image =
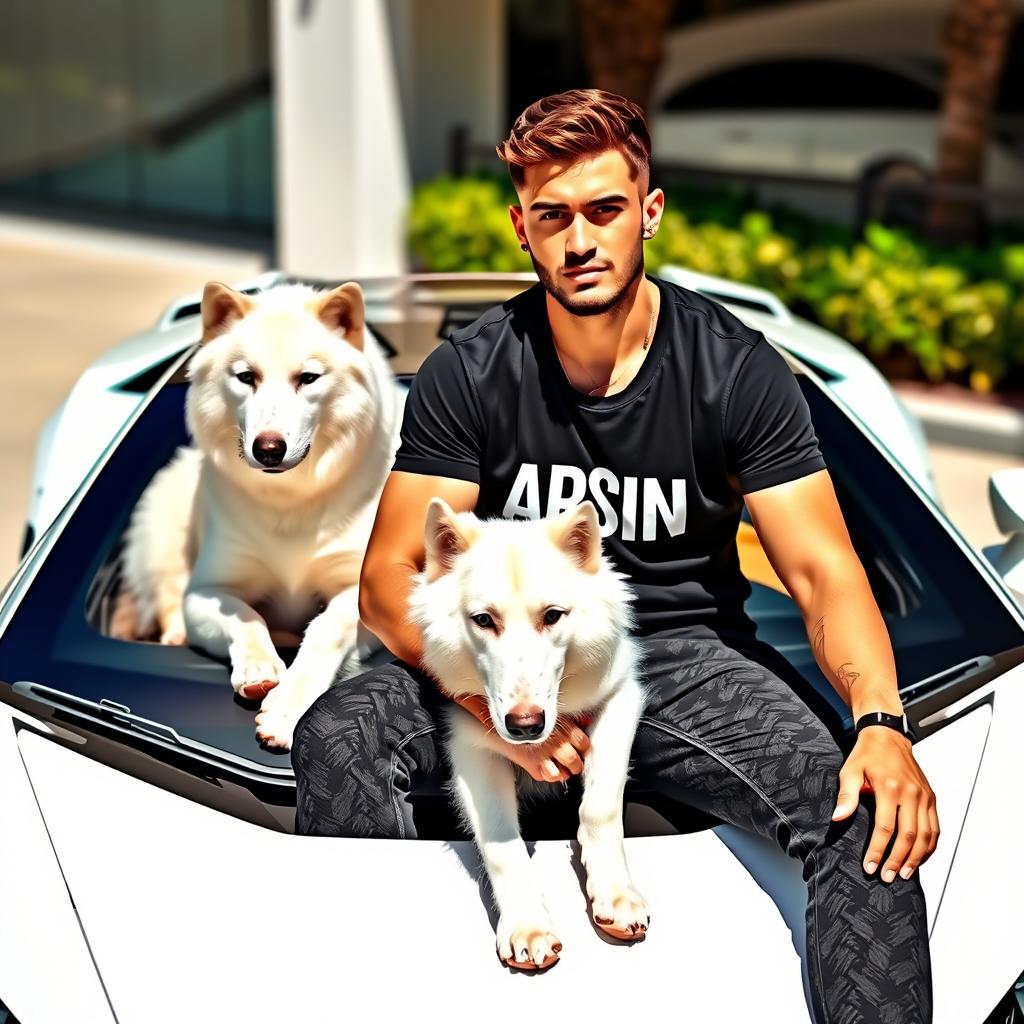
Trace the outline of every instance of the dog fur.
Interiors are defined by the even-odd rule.
[[[643,939],[649,922],[648,906],[632,883],[625,859],[622,822],[624,790],[631,748],[645,695],[638,677],[639,653],[630,631],[632,592],[602,553],[598,519],[590,500],[559,516],[537,520],[479,519],[471,513],[455,513],[441,498],[431,499],[425,529],[426,562],[410,593],[410,617],[423,630],[424,664],[449,695],[485,695],[494,731],[453,702],[445,748],[452,768],[452,793],[465,822],[477,841],[500,915],[497,930],[497,954],[510,966],[531,969],[553,965],[561,948],[518,830],[518,799],[525,794],[553,793],[553,783],[537,782],[501,754],[494,738],[513,743],[543,743],[550,737],[559,716],[593,715],[588,731],[591,746],[584,759],[579,839],[594,923],[616,938]]]
[[[180,448],[171,462],[154,476],[132,516],[121,562],[123,595],[112,619],[115,633],[125,639],[156,638],[167,644],[186,642],[230,661],[232,687],[243,698],[263,701],[256,719],[258,737],[269,745],[288,749],[297,719],[332,682],[355,673],[379,642],[359,624],[357,601],[359,573],[381,490],[398,446],[403,404],[385,356],[366,326],[363,292],[353,281],[325,293],[300,285],[282,286],[253,298],[211,281],[202,298],[203,341],[188,364],[187,424],[195,446]],[[302,639],[294,660],[287,670],[272,640]]]

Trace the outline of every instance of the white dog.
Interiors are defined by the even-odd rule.
[[[383,353],[365,324],[363,293],[353,281],[325,293],[300,285],[278,287],[253,299],[216,282],[206,285],[202,301],[203,342],[190,361],[186,419],[196,447],[179,449],[173,461],[154,477],[134,512],[122,557],[124,599],[114,617],[114,635],[191,644],[230,661],[232,686],[242,697],[262,700],[256,735],[270,745],[289,748],[296,720],[338,674],[351,675],[379,642],[359,625],[357,601],[359,572],[381,490],[397,449],[403,402]],[[272,641],[271,631],[303,635],[296,658],[287,671]]]
[[[552,783],[537,782],[497,751],[494,736],[514,744],[541,744],[550,737],[559,716],[592,712],[591,746],[584,759],[579,838],[594,922],[616,938],[643,939],[649,922],[648,905],[632,884],[624,856],[622,812],[629,757],[645,694],[637,677],[638,651],[630,635],[632,593],[602,553],[597,515],[590,500],[557,517],[532,521],[480,520],[471,513],[455,513],[441,498],[433,498],[426,517],[424,571],[415,578],[410,597],[410,615],[423,632],[425,666],[450,695],[484,694],[495,731],[491,734],[475,717],[453,703],[446,749],[452,768],[452,790],[459,808],[478,845],[500,915],[497,930],[497,954],[510,966],[531,969],[553,965],[561,948],[519,834],[517,786],[542,794],[552,792]]]

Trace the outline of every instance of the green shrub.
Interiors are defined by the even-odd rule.
[[[955,379],[985,392],[1014,372],[1024,375],[1024,243],[1000,240],[983,249],[965,246],[942,249],[913,238],[909,232],[869,222],[860,238],[842,226],[825,223],[784,208],[754,210],[749,190],[693,187],[666,188],[666,208],[658,234],[645,244],[645,263],[652,272],[669,263],[764,288],[776,294],[796,313],[818,323],[856,345],[884,369],[890,360],[911,356],[928,381]],[[409,218],[409,243],[418,268],[436,271],[512,271],[532,269],[531,259],[518,247],[507,206],[517,200],[507,176],[480,174],[458,180],[447,175],[416,187]]]

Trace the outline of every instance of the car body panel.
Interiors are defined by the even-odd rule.
[[[86,369],[76,381],[64,403],[52,414],[43,427],[37,444],[28,521],[37,536],[50,525],[123,425],[138,408],[146,393],[120,390],[118,386],[170,358],[198,340],[195,318],[190,322],[182,322],[163,330],[146,332],[125,341],[109,350]]]
[[[486,1004],[488,1021],[521,1021],[526,1014],[572,1012],[590,978],[603,976],[602,1010],[612,1015],[635,1013],[639,990],[645,1005],[679,999],[682,980],[687,1013],[697,1019],[722,1019],[722,1006],[741,1011],[769,1005],[785,1020],[800,1020],[806,1013],[794,940],[771,898],[711,831],[626,840],[633,876],[654,906],[651,937],[633,948],[620,948],[603,940],[590,924],[569,842],[538,841],[533,858],[565,950],[559,967],[538,980],[512,976],[497,960],[487,898],[478,883],[479,861],[471,843],[298,837],[250,825],[170,794],[35,736],[23,736],[22,748],[74,898],[121,1024],[177,1022],[187,1007],[190,1020],[338,1020],[340,1004],[346,1017],[396,1002],[395,1013],[449,1011],[453,1020],[471,1018]],[[795,861],[784,878],[803,886]],[[736,968],[743,970],[745,994],[735,991]],[[173,992],[174,998],[155,1000],[153,994]]]
[[[21,757],[15,730],[21,716],[6,705],[0,705],[0,819],[4,821],[3,841],[0,845],[0,909],[5,926],[0,929],[0,998],[23,1024],[73,1021],[92,1024],[113,1024],[114,1018],[102,986]]]
[[[739,112],[723,111],[685,113],[661,112],[651,118],[653,151],[664,161],[678,159],[703,168],[805,176],[855,184],[865,169],[880,160],[899,160],[925,169],[933,167],[938,144],[939,120],[937,114],[890,111],[818,111],[810,109]],[[990,139],[984,148],[984,183],[993,188],[1011,189],[1019,186],[1024,169],[1024,162],[1002,143]]]
[[[350,1012],[374,1007],[399,973],[403,991],[415,992],[419,1009],[443,1008],[451,997],[446,978],[456,970],[462,999],[473,1005],[490,1000],[489,1020],[519,1020],[533,1002],[547,1013],[571,1012],[588,977],[609,979],[602,997],[609,1014],[628,1013],[639,989],[647,1002],[680,998],[680,963],[685,964],[685,1011],[699,1020],[737,1018],[772,1007],[773,1019],[804,1020],[803,971],[805,887],[799,864],[770,841],[727,825],[688,834],[632,837],[626,841],[634,878],[653,906],[651,935],[643,944],[622,949],[604,941],[589,923],[575,842],[539,841],[533,857],[565,952],[558,968],[526,988],[498,963],[478,855],[468,842],[304,838],[250,824],[158,788],[33,733],[22,732],[19,743],[60,862],[121,1024],[175,1022],[186,1005],[195,1021],[279,1016],[283,1019],[333,1020],[340,991]],[[930,929],[934,928],[953,861],[992,716],[981,708],[917,743],[914,752],[937,794],[944,837],[938,851],[921,869]],[[979,956],[993,937],[1013,931],[984,928],[990,913],[983,904],[955,908],[956,934],[971,930]],[[936,977],[960,975],[960,939],[932,948]],[[957,1015],[962,999],[943,993],[935,1024],[982,1018]],[[495,999],[497,985],[517,985],[514,1002]],[[1020,694],[1024,665],[1002,677]],[[174,988],[175,999],[154,1006],[153,994]],[[979,999],[993,1002],[1000,992],[986,984]],[[1005,982],[1002,962],[991,983]],[[737,972],[745,979],[742,992],[734,986]]]
[[[1024,944],[1021,940],[1021,923],[1024,919],[1024,877],[1021,872],[1024,843],[1024,746],[1021,742],[1021,723],[1024,718],[1024,670],[1018,667],[993,682],[988,700],[992,723],[962,832],[957,838],[953,867],[944,889],[930,946],[938,969],[934,973],[935,1005],[942,1008],[943,1022],[983,1021],[993,1006],[993,995],[1007,991],[1024,971]],[[958,728],[958,721],[943,731]],[[939,843],[949,841],[944,832]]]
[[[731,11],[727,19],[708,19],[678,27],[665,34],[663,56],[651,89],[649,120],[656,157],[665,162],[675,159],[703,166],[802,175],[853,182],[875,160],[904,157],[927,169],[934,167],[945,61],[943,29],[949,6],[941,0],[844,0],[840,3],[788,3]],[[832,78],[843,79],[843,64],[852,63],[916,83],[920,91],[934,95],[934,110],[866,109],[862,110],[817,109],[812,97],[804,109],[715,109],[691,114],[663,109],[677,94],[722,72],[768,64],[808,59],[837,65],[815,77],[818,93],[828,97]],[[983,176],[987,187],[1019,189],[1024,161],[1010,146],[994,140],[987,143]],[[792,203],[815,209],[814,189],[806,186],[788,193]],[[993,126],[1005,125],[1019,139],[1019,124],[1012,111],[995,112]],[[994,203],[992,213],[1012,218],[1016,205]],[[1003,83],[1011,82],[1020,69],[1007,63]],[[1010,0],[1017,18],[1024,14],[1024,0]]]

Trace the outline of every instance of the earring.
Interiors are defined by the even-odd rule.
[[[525,243],[521,243],[521,248],[524,252],[529,250],[529,246]]]

